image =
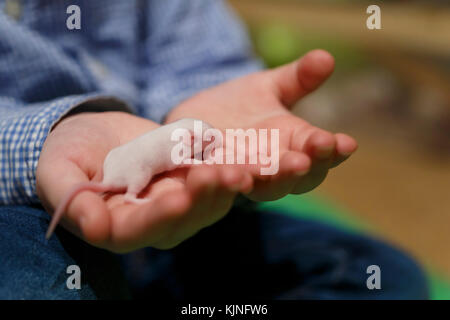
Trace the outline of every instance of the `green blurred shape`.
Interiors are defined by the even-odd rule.
[[[268,67],[275,67],[293,61],[307,52],[314,49],[323,49],[328,51],[335,57],[337,68],[346,69],[353,69],[362,67],[368,65],[364,55],[355,47],[331,35],[307,32],[295,29],[285,24],[278,22],[269,22],[263,25],[253,27],[251,30],[252,37],[254,41],[254,45],[257,52],[263,59],[266,63]]]
[[[326,198],[315,193],[311,192],[300,196],[292,195],[287,196],[282,199],[276,201],[259,203],[259,207],[263,210],[271,211],[273,210],[282,212],[288,215],[307,219],[311,219],[327,223],[346,230],[356,232],[361,232],[365,233],[373,231],[373,228],[363,221],[356,217]],[[434,271],[434,267],[427,267],[427,274],[430,290],[431,299],[436,300],[450,300],[450,280]]]
[[[431,272],[428,275],[430,288],[431,292],[431,299],[436,300],[450,300],[450,281],[441,276],[440,277],[437,273]]]
[[[300,50],[299,42],[295,33],[289,28],[282,24],[272,23],[256,29],[254,39],[257,52],[264,60],[269,67],[275,67],[286,63],[296,59]]]
[[[268,202],[262,202],[259,205],[262,210],[279,210],[286,214],[293,216],[316,220],[328,223],[350,231],[366,231],[370,230],[370,227],[362,221],[349,214],[342,208],[340,208],[335,204],[323,197],[319,196],[314,193],[308,193],[300,196],[296,195],[289,195],[279,200]]]

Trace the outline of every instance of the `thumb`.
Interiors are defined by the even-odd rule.
[[[332,73],[334,69],[334,59],[328,51],[320,50],[314,50],[309,52],[301,58],[293,62],[274,69],[269,72],[273,78],[279,95],[279,98],[285,106],[290,107],[297,101],[320,86]]]

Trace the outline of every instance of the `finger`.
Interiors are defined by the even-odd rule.
[[[213,165],[198,165],[200,166],[195,166],[189,170],[186,180],[186,186],[190,193],[195,197],[203,192],[207,188],[214,189],[219,183],[220,177],[218,167]]]
[[[308,129],[300,128],[299,130],[295,130],[291,139],[291,150],[302,152],[306,153],[314,161],[325,160],[333,156],[335,152],[336,144],[336,137],[331,133],[321,129],[312,126]]]
[[[220,180],[217,188],[212,196],[213,201],[211,203],[207,214],[202,221],[202,227],[206,227],[216,222],[224,217],[232,207],[235,198],[238,192],[250,192],[253,187],[253,179],[251,174],[245,170],[245,166],[237,165],[225,165],[219,167]]]
[[[268,176],[263,180],[257,179],[255,182],[255,187],[253,192],[248,196],[252,199],[257,201],[266,200],[276,200],[290,193],[297,183],[298,179],[308,173],[310,169],[311,161],[306,154],[292,151],[284,153],[281,159],[278,173],[272,176]]]
[[[340,133],[336,134],[335,133],[336,141],[336,150],[335,157],[331,166],[333,168],[337,166],[341,163],[347,159],[356,151],[358,147],[357,143],[355,139],[345,134]]]
[[[253,190],[254,186],[254,181],[253,177],[251,173],[247,171],[245,171],[240,192],[244,194],[248,194]]]
[[[309,136],[304,144],[301,148],[311,157],[312,163],[310,171],[308,174],[298,180],[296,185],[291,192],[294,194],[301,194],[310,191],[322,183],[326,177],[335,155],[336,144],[336,140],[334,135],[326,131],[316,128],[315,128]]]
[[[151,246],[156,243],[161,242],[171,231],[174,224],[186,215],[191,207],[192,203],[189,192],[184,188],[176,191],[168,192],[152,199],[152,201],[142,205],[127,205],[113,209],[111,223],[111,236],[109,247],[118,252],[126,252],[147,246]]]
[[[311,161],[309,156],[302,152],[288,151],[283,154],[279,163],[277,172],[275,174],[264,176],[259,175],[257,178],[263,178],[260,180],[270,182],[278,180],[289,177],[299,176],[303,176],[309,172],[311,165]]]
[[[242,170],[236,167],[230,166],[223,166],[206,165],[202,166],[193,167],[189,172],[186,179],[186,189],[191,196],[192,202],[187,213],[177,216],[168,227],[171,231],[158,241],[158,246],[169,247],[173,246],[196,233],[201,229],[212,224],[224,216],[231,206],[234,197],[241,186],[244,176]],[[221,201],[226,202],[223,206],[217,207],[213,204],[220,197]]]
[[[215,193],[220,187],[220,177],[219,168],[215,166],[206,166],[208,167],[198,168],[189,173],[187,180],[187,187],[193,196],[193,207],[190,214],[183,219],[180,223],[184,225],[185,229],[190,230],[195,229],[198,224],[202,225],[207,218],[207,215],[212,215],[211,208],[214,201]]]
[[[215,223],[224,217],[228,213],[232,206],[235,198],[237,194],[229,190],[222,188],[218,188],[213,196],[214,201],[212,203],[210,210],[209,209],[210,214],[206,216],[206,219],[204,219],[202,227],[206,227],[211,225]]]
[[[244,176],[245,178],[243,167],[245,166],[235,165],[223,165],[219,166],[220,182],[220,187],[229,191],[236,193],[242,189],[244,181]]]
[[[192,201],[192,205],[189,209],[189,213],[179,217],[178,221],[171,226],[173,233],[178,235],[176,240],[171,240],[176,242],[183,238],[188,237],[194,230],[198,230],[208,219],[207,215],[211,215],[211,209],[214,199],[214,195],[220,183],[220,176],[218,166],[200,165],[190,169],[186,178],[186,189],[190,194]]]
[[[89,191],[86,191],[79,194],[72,202],[69,206],[67,211],[67,215],[70,220],[77,220],[83,237],[86,241],[93,245],[102,247],[109,240],[110,234],[110,216],[104,201],[100,195]]]
[[[312,190],[322,183],[325,179],[328,173],[331,164],[332,158],[323,160],[317,161],[313,164],[309,173],[302,177],[298,178],[296,185],[292,188],[291,193],[294,194],[302,194],[308,192]]]
[[[280,163],[280,173],[281,175],[285,174],[290,176],[294,175],[299,176],[303,176],[309,172],[311,165],[311,161],[310,157],[306,154],[302,152],[288,151],[282,157]]]
[[[323,83],[332,73],[334,69],[334,58],[327,52],[323,50],[313,50],[294,62],[272,70],[269,72],[275,81],[275,86],[279,93],[279,97],[283,104],[290,108],[296,101],[313,91]]]
[[[209,186],[205,188],[196,187],[198,191],[194,199],[195,203],[191,213],[180,222],[185,230],[193,231],[201,229],[214,223],[223,217],[231,207],[233,200],[237,193],[243,189],[251,187],[251,178],[247,172],[247,176],[241,166],[224,165],[219,166],[211,166],[206,169],[193,171],[188,178],[187,186],[191,188],[194,184],[202,186]],[[208,182],[212,180],[215,181],[212,188]],[[188,234],[183,235],[188,237]]]

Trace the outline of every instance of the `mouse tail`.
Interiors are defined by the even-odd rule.
[[[109,191],[110,187],[97,182],[85,182],[74,186],[61,200],[53,215],[45,237],[49,239],[54,231],[54,230],[61,219],[69,204],[80,192],[85,191],[91,191],[99,193]]]

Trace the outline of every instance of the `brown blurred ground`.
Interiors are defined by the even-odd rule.
[[[324,194],[342,204],[365,221],[371,224],[380,235],[408,250],[425,264],[436,268],[450,277],[450,128],[449,124],[450,104],[438,91],[411,86],[387,70],[380,72],[380,67],[375,70],[369,70],[343,79],[338,76],[332,78],[322,89],[303,100],[295,107],[295,112],[312,123],[332,131],[349,133],[357,139],[360,147],[356,154],[346,163],[332,171],[325,182],[315,192]]]
[[[387,139],[370,137],[362,133],[354,131],[353,135],[359,140],[360,149],[349,162],[331,172],[327,180],[317,191],[337,200],[366,221],[374,225],[379,234],[407,249],[427,265],[433,265],[450,277],[450,199],[449,195],[450,185],[450,162],[428,157],[415,151],[402,147],[403,142]]]

